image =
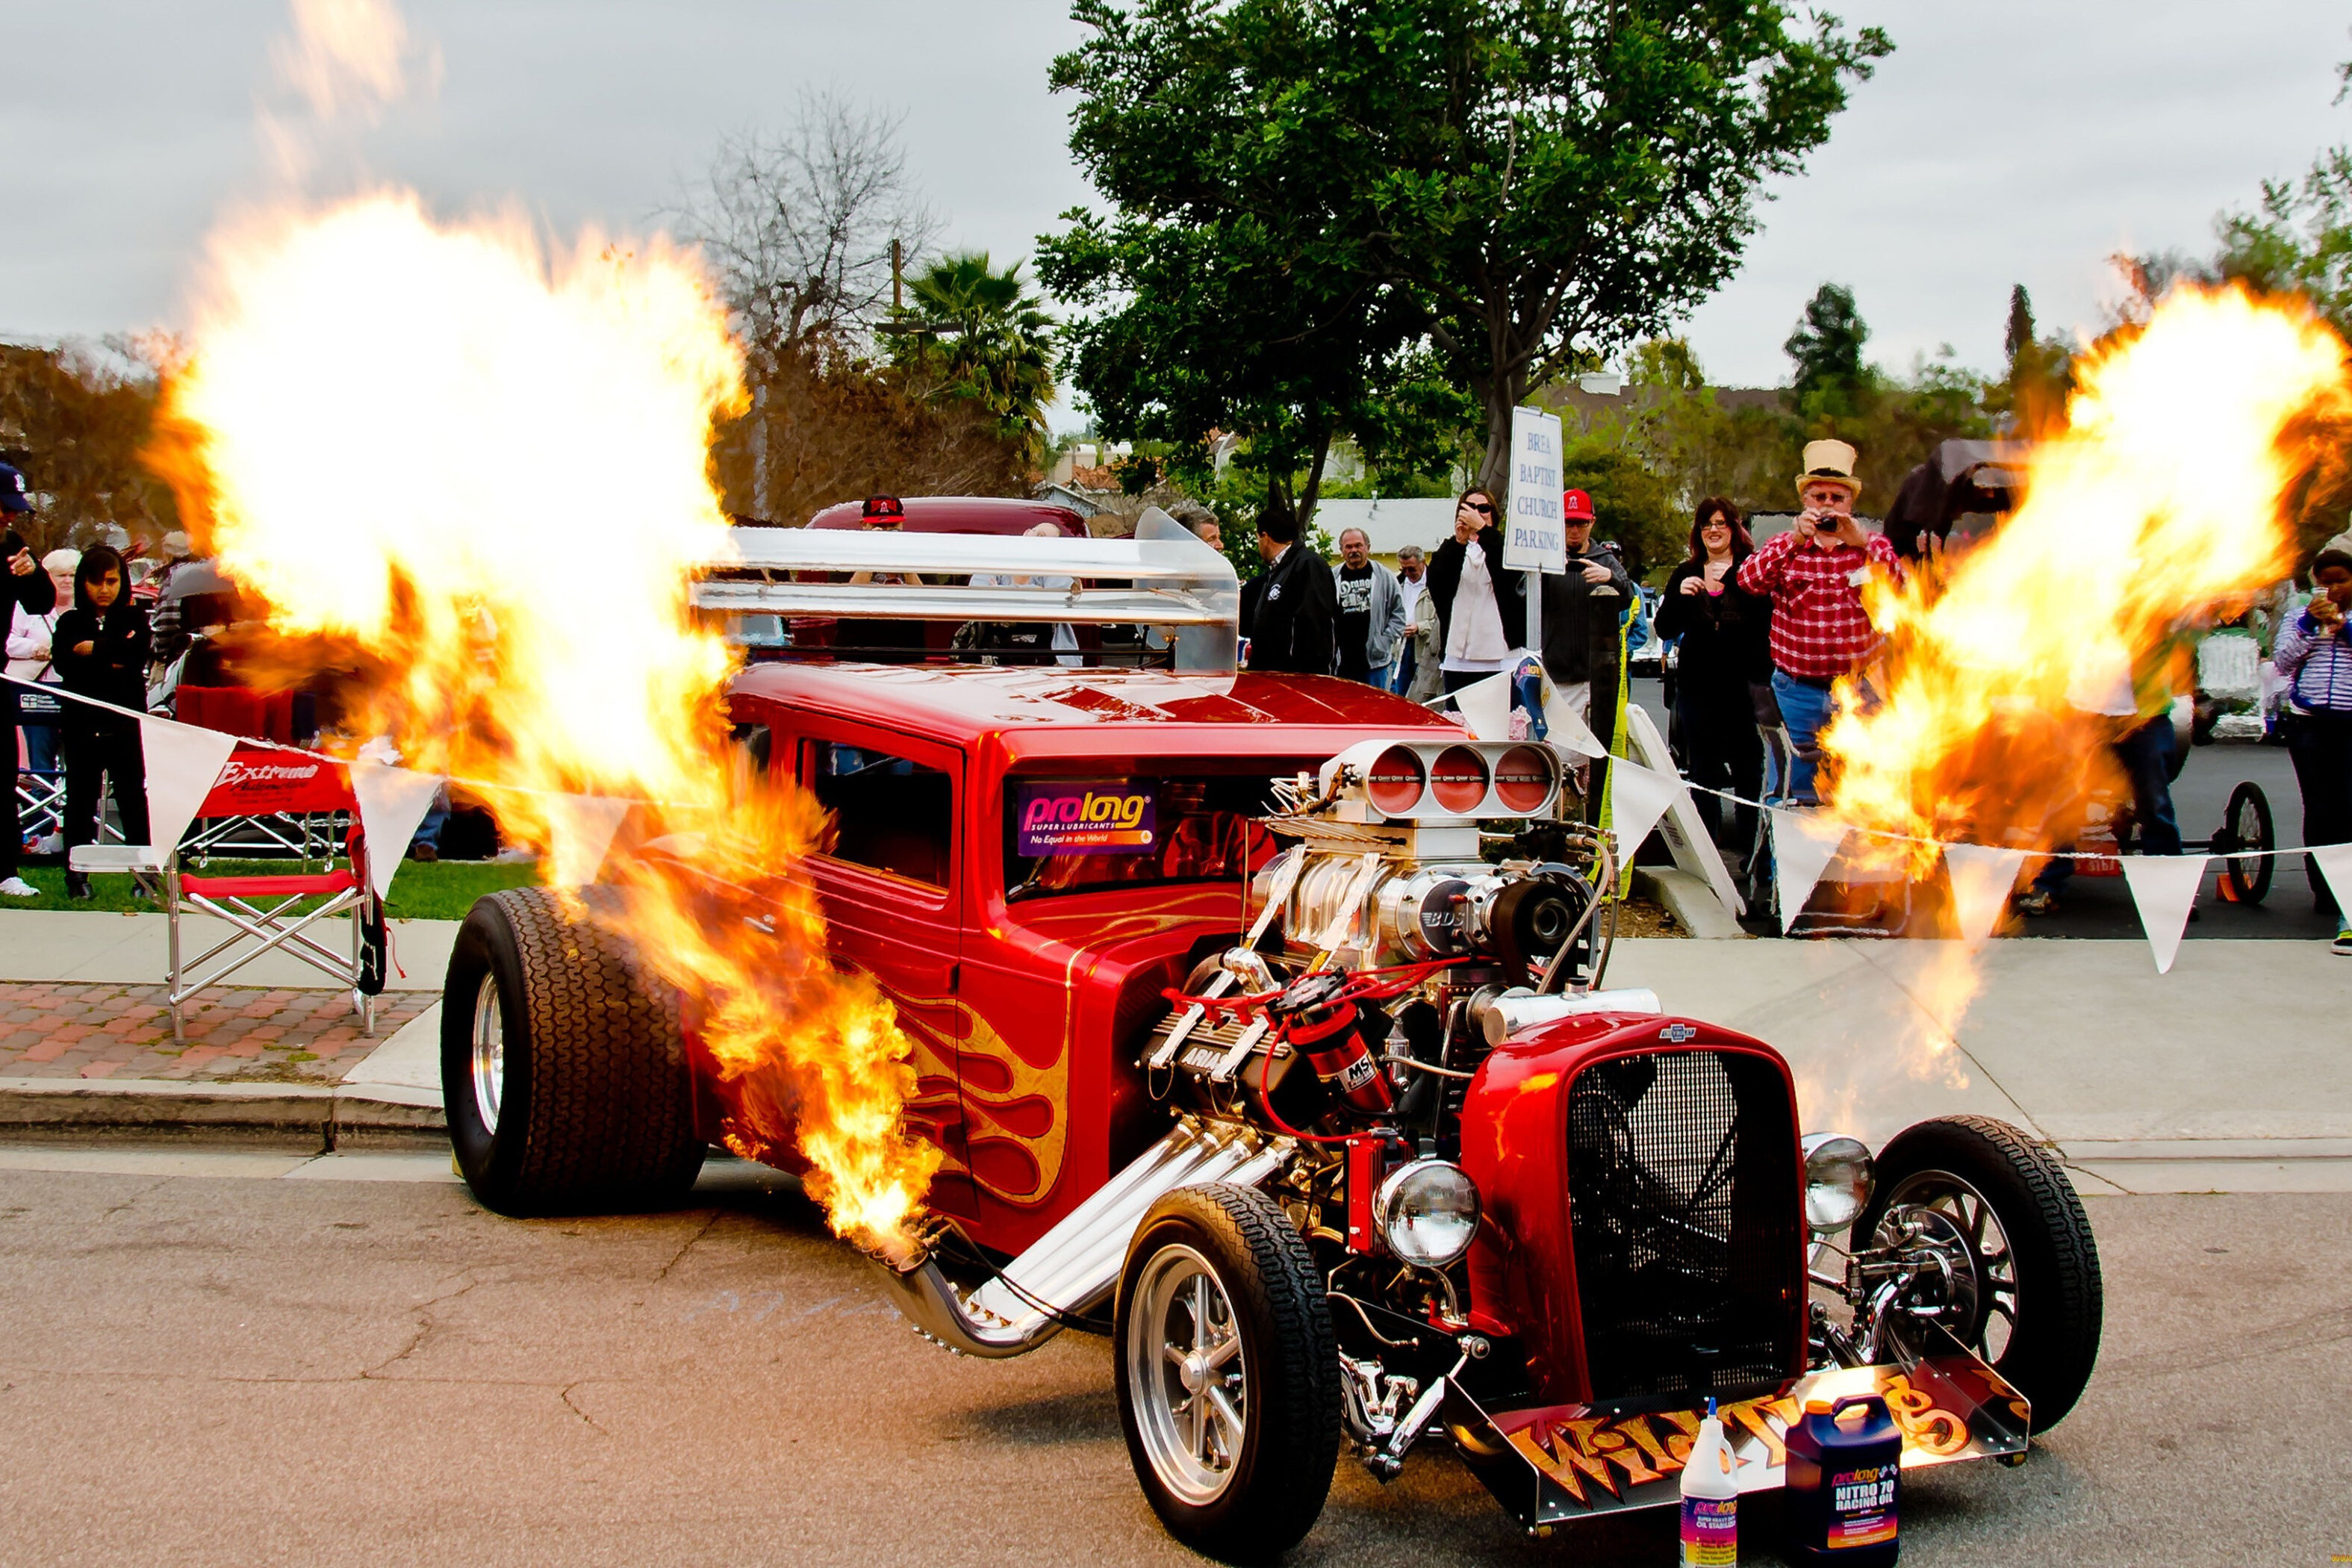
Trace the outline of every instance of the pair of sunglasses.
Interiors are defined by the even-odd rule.
[[[1494,515],[1495,508],[1491,502],[1466,501],[1462,503],[1470,510],[1490,516]]]

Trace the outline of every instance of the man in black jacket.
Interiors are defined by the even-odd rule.
[[[1337,590],[1331,569],[1312,548],[1301,544],[1299,522],[1286,504],[1271,500],[1257,520],[1259,552],[1268,569],[1262,576],[1248,625],[1251,644],[1248,665],[1251,671],[1326,675],[1333,672],[1336,656]]]
[[[1636,598],[1635,585],[1616,555],[1591,544],[1595,513],[1588,493],[1572,489],[1564,492],[1563,524],[1568,559],[1566,574],[1543,576],[1543,659],[1549,679],[1581,719],[1590,714],[1591,684],[1597,679],[1614,688],[1618,673],[1613,659],[1608,668],[1595,668],[1592,656],[1596,638],[1622,650],[1615,636],[1618,620]],[[1606,626],[1596,626],[1596,616],[1606,616]]]
[[[0,812],[0,897],[37,898],[37,890],[18,877],[18,861],[23,841],[16,788],[15,763],[17,727],[20,720],[17,687],[0,681],[0,734],[7,748],[6,779],[0,794],[5,799],[5,812]],[[29,616],[44,616],[55,607],[57,594],[53,580],[40,569],[26,541],[11,527],[0,534],[0,631],[5,629],[18,606]],[[33,513],[24,474],[12,466],[0,463],[0,516],[10,518]]]

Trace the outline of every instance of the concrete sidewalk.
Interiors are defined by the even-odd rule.
[[[1976,1110],[2011,1121],[2057,1146],[2090,1192],[2352,1191],[2352,1034],[2344,1015],[2352,965],[2314,943],[2217,940],[2186,943],[2170,975],[2156,974],[2145,942],[2001,940],[1972,952],[1965,944],[1914,942],[1631,939],[1619,943],[1607,984],[1655,989],[1668,1010],[1722,1023],[1769,1041],[1792,1061],[1807,1128],[1853,1132],[1877,1145],[1909,1123],[1934,1115]],[[440,1129],[437,999],[332,1080],[285,1084],[0,1079],[0,1127],[64,1132],[167,1128],[320,1140],[321,1146]],[[437,976],[455,925],[416,921],[404,951],[415,986],[429,968],[417,948],[440,943],[429,971]],[[68,967],[59,935],[41,959],[0,946],[0,971]],[[135,932],[105,948],[116,968],[142,958]],[[144,918],[103,916],[38,916],[38,920],[126,925]]]
[[[2185,942],[2171,974],[2156,974],[2145,942],[2005,940],[1971,951],[1959,942],[1832,941],[1709,942],[1653,939],[1621,942],[1606,984],[1652,987],[1668,1010],[1716,1021],[1763,1038],[1788,1056],[1798,1076],[1801,1116],[1808,1129],[1850,1131],[1876,1145],[1908,1123],[1931,1115],[1974,1110],[2009,1120],[2056,1145],[2095,1191],[2352,1191],[2352,1033],[2345,1007],[2352,965],[2318,944],[2252,941]]]
[[[162,984],[168,973],[168,921],[164,915],[41,911],[0,909],[0,981],[101,981],[121,984]],[[394,966],[387,990],[439,991],[459,921],[397,919],[389,922]],[[236,971],[229,983],[247,986],[323,988],[331,984],[325,973],[281,952],[271,952]],[[191,960],[234,933],[236,929],[207,915],[187,915],[183,920],[184,955]],[[348,926],[331,923],[310,932],[331,952],[347,937]]]

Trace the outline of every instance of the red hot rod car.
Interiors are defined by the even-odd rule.
[[[2088,1382],[2101,1327],[2099,1260],[2078,1198],[2048,1154],[2011,1127],[1971,1116],[1920,1123],[1878,1150],[1801,1126],[1788,1066],[1767,1044],[1602,987],[1613,846],[1560,812],[1561,762],[1547,745],[1479,743],[1453,720],[1350,682],[1232,673],[1229,568],[1149,519],[1136,542],[1050,542],[1056,571],[1133,586],[1057,595],[1040,617],[1166,612],[1173,669],[767,664],[738,679],[732,712],[753,752],[836,814],[834,846],[804,866],[822,895],[835,963],[866,970],[895,1002],[921,1066],[914,1118],[943,1152],[930,1257],[884,1272],[894,1303],[929,1337],[971,1356],[1015,1356],[1069,1326],[1114,1338],[1119,1412],[1139,1483],[1177,1537],[1225,1558],[1277,1555],[1312,1527],[1343,1447],[1385,1479],[1425,1440],[1450,1446],[1528,1530],[1672,1500],[1706,1401],[1720,1403],[1744,1489],[1781,1484],[1784,1432],[1808,1398],[1878,1393],[1904,1432],[1906,1465],[2024,1455],[2030,1430],[2062,1418]],[[448,1121],[465,1176],[491,1207],[523,1213],[681,1199],[717,1130],[706,1062],[620,940],[530,890],[485,899],[467,919],[448,973],[444,1049]],[[861,544],[937,573],[982,570],[934,538]],[[772,578],[733,602],[803,613],[813,600]],[[898,614],[958,614],[953,598],[910,595]],[[806,565],[823,545],[776,545],[768,564]]]

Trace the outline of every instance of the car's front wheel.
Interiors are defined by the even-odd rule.
[[[681,1202],[691,1189],[707,1149],[694,1132],[691,1086],[675,994],[646,973],[625,939],[590,918],[614,893],[591,887],[564,895],[538,887],[503,891],[478,900],[460,928],[444,985],[442,1069],[446,1116],[459,1169],[478,1200],[499,1212],[519,1215],[654,1208]]]
[[[2095,1363],[2103,1323],[2103,1280],[2095,1242],[2079,1196],[2054,1159],[2015,1127],[1991,1118],[1969,1115],[1934,1119],[1909,1127],[1888,1142],[1876,1160],[1876,1188],[1853,1226],[1856,1246],[1934,1254],[1944,1286],[1928,1303],[1941,1324],[2029,1401],[2036,1431],[2054,1426],[2081,1397]],[[1919,1351],[1933,1351],[1927,1316],[1896,1311],[1887,1327]]]
[[[1118,1357],[1118,1406],[1131,1459],[1151,1506],[1173,1536],[1197,1551],[1231,1563],[1276,1558],[1305,1536],[1322,1510],[1336,1463],[1340,1432],[1337,1352],[1325,1293],[1306,1243],[1272,1199],[1250,1188],[1213,1184],[1172,1191],[1151,1207],[1132,1241],[1118,1289],[1114,1331]]]

